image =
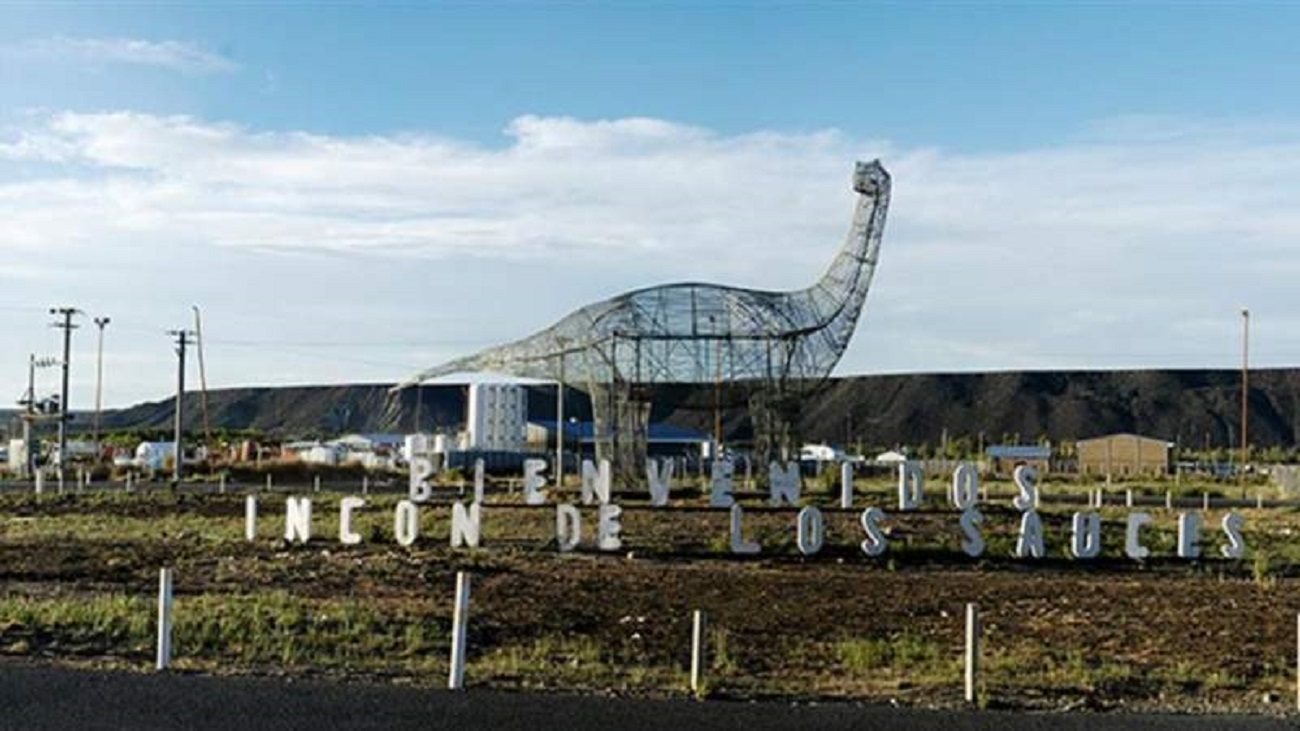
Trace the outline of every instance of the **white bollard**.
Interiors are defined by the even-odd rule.
[[[159,582],[157,646],[156,669],[160,671],[168,668],[170,664],[173,598],[173,570],[169,568],[161,568]]]
[[[703,671],[704,671],[704,631],[705,621],[703,613],[696,609],[693,614],[690,683],[691,693],[698,698],[701,692]]]
[[[465,572],[456,572],[456,592],[453,619],[450,666],[448,685],[449,690],[458,690],[463,689],[467,635],[466,634],[468,618],[470,594],[470,576]]]
[[[1133,508],[1134,504],[1134,497],[1132,489],[1126,489],[1126,508]]]
[[[1208,511],[1210,506],[1208,492],[1203,492],[1203,511]]]
[[[314,476],[314,486],[313,488],[315,493],[319,493],[321,488],[321,479],[319,475]]]
[[[1166,491],[1165,508],[1172,511],[1173,507],[1172,492],[1168,490]]]
[[[841,466],[841,486],[840,507],[843,509],[850,509],[853,505],[854,481],[854,471],[853,464],[849,462],[844,462]]]
[[[38,469],[34,474],[34,491],[37,496],[43,494],[44,488],[44,482],[43,473]]]
[[[967,602],[966,610],[965,672],[964,677],[965,683],[964,694],[965,702],[973,704],[977,702],[978,669],[980,654],[980,622],[977,604]]]
[[[272,474],[268,473],[266,476],[265,487],[265,492],[271,492],[273,485]]]
[[[362,496],[368,495],[368,491],[369,485],[368,475],[363,475],[362,480]]]

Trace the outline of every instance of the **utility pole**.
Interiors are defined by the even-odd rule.
[[[65,467],[67,459],[67,426],[69,411],[69,378],[71,333],[79,326],[72,323],[72,315],[82,313],[78,309],[70,307],[49,308],[49,314],[61,316],[63,320],[50,323],[52,327],[63,329],[63,350],[61,390],[58,423],[58,445],[57,476],[61,493],[65,476]]]
[[[1246,478],[1245,472],[1248,459],[1249,446],[1247,426],[1248,416],[1248,376],[1249,330],[1250,314],[1248,309],[1243,308],[1241,312],[1242,318],[1242,343],[1243,347],[1242,356],[1241,415],[1241,452],[1240,483],[1244,491]]]
[[[200,311],[198,306],[194,304],[193,308],[195,320],[195,334],[198,357],[201,391],[201,404],[204,433],[204,442],[205,450],[210,450],[212,444],[210,427],[203,342]]]
[[[102,422],[102,390],[104,329],[111,321],[111,317],[95,317],[93,321],[98,329],[96,383],[94,441],[97,451],[100,450],[100,441]]]
[[[179,489],[183,460],[182,419],[183,415],[183,401],[185,390],[185,368],[186,346],[193,342],[189,337],[195,333],[185,330],[171,330],[166,333],[176,339],[176,351],[178,358],[178,369],[177,392],[175,403],[174,434],[173,487]]]
[[[564,391],[566,354],[562,351],[560,355],[559,370],[559,378],[557,383],[556,428],[556,461],[555,472],[557,489],[563,488],[564,470],[563,454],[565,433],[564,426]]]
[[[25,397],[18,403],[26,408],[23,417],[23,441],[26,454],[24,468],[26,476],[33,476],[36,467],[35,460],[36,454],[33,448],[32,439],[34,424],[37,418],[37,400],[35,386],[35,373],[37,368],[44,368],[58,364],[58,359],[51,357],[37,358],[34,353],[29,355],[29,375],[28,386]]]

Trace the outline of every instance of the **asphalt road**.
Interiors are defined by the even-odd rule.
[[[749,731],[794,728],[841,729],[933,729],[1019,731],[1058,729],[1294,729],[1296,722],[1278,718],[1207,716],[1144,716],[1121,714],[1016,714],[1001,712],[922,711],[850,704],[812,704],[628,700],[591,696],[519,694],[482,691],[452,692],[376,685],[323,683],[270,678],[220,678],[192,675],[86,671],[10,662],[0,663],[0,729],[310,729],[517,729],[525,731],[554,728],[570,730],[659,729],[733,729]]]

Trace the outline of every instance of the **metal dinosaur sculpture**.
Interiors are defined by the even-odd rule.
[[[846,241],[822,277],[807,289],[784,292],[763,291],[706,283],[678,283],[648,287],[585,306],[536,334],[425,370],[394,389],[405,388],[439,376],[464,372],[491,372],[586,385],[592,398],[598,453],[614,458],[619,474],[633,475],[643,463],[650,401],[644,396],[654,384],[748,382],[756,385],[752,406],[766,413],[754,415],[756,441],[788,441],[791,416],[780,404],[796,391],[792,384],[820,381],[828,376],[846,349],[863,306],[878,259],[890,197],[891,178],[879,161],[855,164],[852,185],[859,197]],[[769,442],[760,452],[777,448]]]

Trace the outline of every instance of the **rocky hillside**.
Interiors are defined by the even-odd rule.
[[[874,444],[938,442],[945,431],[953,438],[984,433],[989,442],[1014,434],[1026,439],[1069,440],[1117,431],[1132,431],[1181,442],[1188,446],[1225,446],[1234,442],[1239,413],[1240,373],[1233,371],[1139,371],[1017,372],[868,376],[833,379],[803,404],[803,429],[808,439]],[[464,419],[465,387],[431,386],[415,391],[389,396],[386,384],[368,385],[223,389],[207,394],[212,428],[249,429],[293,437],[351,432],[406,431],[418,424],[425,429],[450,427]],[[1300,368],[1251,371],[1250,438],[1254,445],[1294,446],[1300,433]],[[711,386],[665,388],[657,401],[654,418],[711,432],[713,418]],[[105,413],[106,429],[168,429],[173,415],[171,398]],[[554,418],[554,389],[547,387],[530,388],[530,413],[539,418]],[[749,429],[743,410],[733,405],[726,409],[725,428],[731,438],[746,438]],[[199,394],[188,394],[185,405],[187,430],[202,427]],[[570,389],[565,412],[585,419],[590,412],[581,393]]]

